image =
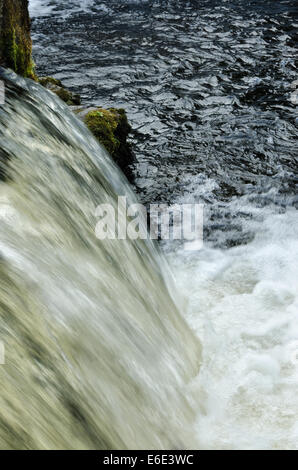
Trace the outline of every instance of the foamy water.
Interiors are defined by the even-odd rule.
[[[87,9],[93,5],[94,0],[72,0],[71,2],[68,0],[64,0],[60,1],[58,5],[49,0],[29,0],[29,9],[31,18],[47,16],[51,14],[59,13],[60,14],[62,10],[65,14],[69,13],[73,13],[77,11],[83,11]]]
[[[197,420],[197,429],[199,440],[205,449],[297,449],[298,425],[298,393],[298,241],[297,236],[298,212],[290,208],[282,215],[259,210],[259,216],[263,221],[253,227],[256,233],[254,241],[246,245],[224,251],[206,248],[200,252],[188,254],[181,252],[170,255],[179,288],[188,300],[187,319],[195,329],[203,344],[203,367],[193,386],[194,399],[199,398],[201,410]]]

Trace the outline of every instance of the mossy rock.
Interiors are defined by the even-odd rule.
[[[52,86],[56,86],[61,87],[63,86],[62,83],[59,79],[54,79],[56,78],[48,76],[46,77],[38,77],[38,82],[43,86],[47,88],[49,88]]]
[[[52,77],[39,77],[37,80],[40,84],[54,93],[63,101],[69,105],[79,105],[81,101],[80,96],[71,92],[64,87],[61,81]]]
[[[109,109],[98,108],[89,112],[83,116],[83,120],[89,129],[97,139],[106,149],[110,154],[114,160],[127,176],[131,178],[131,172],[129,167],[133,162],[133,156],[130,145],[127,141],[128,136],[131,130],[131,126],[128,122],[126,114],[124,109],[109,108]]]
[[[0,0],[0,64],[13,70],[20,75],[26,77],[35,78],[34,68],[34,64],[32,60],[32,44],[30,32],[30,21],[28,9],[28,0]]]

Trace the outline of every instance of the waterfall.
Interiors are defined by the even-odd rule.
[[[5,345],[5,364],[0,366],[1,390],[0,447],[7,449],[120,449],[189,448],[198,444],[193,442],[192,424],[196,414],[188,390],[188,386],[200,367],[200,344],[180,315],[181,301],[175,297],[170,272],[157,247],[150,240],[98,240],[95,235],[95,209],[101,202],[117,207],[117,195],[125,195],[130,203],[136,200],[128,184],[109,156],[72,112],[53,94],[32,81],[23,79],[2,69],[0,78],[5,82],[5,104],[0,107],[0,173],[3,177],[0,183],[0,341]]]

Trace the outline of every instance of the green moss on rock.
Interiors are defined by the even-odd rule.
[[[129,143],[127,142],[127,138],[131,130],[131,127],[128,122],[126,114],[124,109],[109,108],[109,109],[98,108],[89,112],[82,118],[89,129],[97,139],[106,149],[110,154],[114,160],[124,172],[127,176],[131,177],[129,166],[133,161],[133,155]]]
[[[98,110],[89,112],[85,117],[85,121],[88,127],[91,131],[96,137],[105,147],[112,156],[118,149],[120,145],[120,141],[115,136],[115,132],[119,123],[119,115],[114,112],[100,108]]]
[[[28,0],[0,0],[0,64],[12,69],[17,73],[25,77],[35,78],[34,68],[34,64],[32,60],[32,43],[30,33],[30,20],[28,10]]]
[[[52,77],[39,77],[37,80],[40,84],[54,93],[63,101],[69,105],[79,105],[80,103],[80,96],[71,92],[64,87],[61,81]]]
[[[43,86],[47,88],[49,88],[52,86],[56,86],[61,87],[63,86],[61,81],[52,77],[48,76],[46,77],[40,77],[38,78],[38,82]]]

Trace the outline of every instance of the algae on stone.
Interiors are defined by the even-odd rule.
[[[61,81],[52,77],[39,77],[37,80],[40,84],[54,93],[63,101],[67,104],[70,105],[79,105],[80,103],[80,96],[71,92],[64,87]]]
[[[109,109],[98,108],[87,113],[83,118],[85,123],[89,129],[97,139],[106,149],[121,169],[125,172],[127,176],[130,176],[129,166],[133,161],[133,157],[130,145],[127,141],[127,138],[131,130],[131,127],[128,122],[126,114],[124,109],[109,108]]]
[[[30,32],[30,20],[28,10],[28,0],[0,0],[0,64],[10,68],[20,75],[27,77],[34,78],[34,64],[32,60],[32,44]]]

